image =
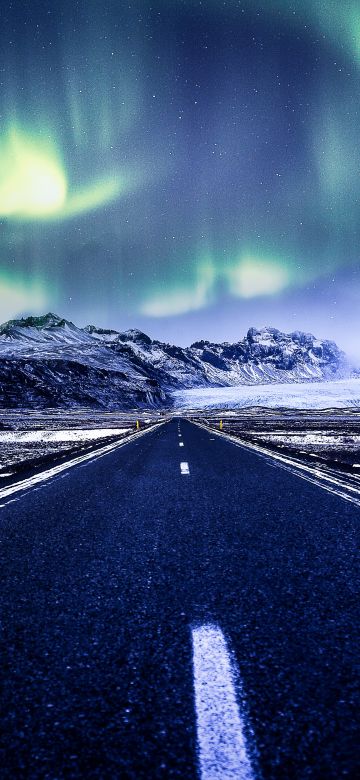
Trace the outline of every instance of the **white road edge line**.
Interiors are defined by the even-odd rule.
[[[135,439],[145,435],[164,424],[165,423],[157,423],[152,427],[129,436],[117,442],[105,446],[101,448],[63,463],[39,473],[29,478],[0,489],[0,500],[20,491],[25,491],[34,487],[34,485],[45,482],[64,471],[79,464],[89,460],[94,460],[116,449],[126,445]],[[9,501],[4,504],[1,504],[0,507],[5,507]]]
[[[190,474],[189,465],[187,462],[181,462],[180,465],[180,470],[182,475],[188,475]]]
[[[215,433],[219,437],[231,441],[235,446],[255,452],[262,457],[278,461],[280,467],[304,480],[313,484],[334,495],[336,495],[358,506],[360,506],[360,490],[340,480],[324,474],[318,469],[298,462],[287,456],[286,457],[258,445],[255,445],[227,433],[217,431],[200,422],[193,422],[193,424],[209,432]],[[344,492],[344,489],[356,494],[359,498],[357,498]],[[331,487],[335,485],[338,487]]]
[[[244,735],[244,720],[237,701],[235,682],[238,678],[237,671],[229,653],[224,635],[218,626],[211,624],[205,624],[192,629],[193,663],[199,765],[201,780],[255,780]]]

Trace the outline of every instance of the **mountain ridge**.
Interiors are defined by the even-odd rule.
[[[287,334],[273,327],[249,328],[246,335],[237,342],[216,343],[205,340],[196,341],[188,347],[180,347],[151,339],[148,335],[137,329],[120,332],[91,325],[80,328],[70,321],[50,312],[41,316],[9,320],[0,326],[0,403],[4,406],[58,406],[87,405],[104,408],[126,408],[139,406],[158,406],[171,404],[171,392],[176,389],[208,386],[219,387],[276,383],[311,382],[344,378],[351,375],[351,366],[344,353],[332,341],[316,339],[311,333],[297,331]]]

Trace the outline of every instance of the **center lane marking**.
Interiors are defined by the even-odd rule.
[[[180,465],[180,470],[182,475],[189,475],[190,473],[189,466],[188,462],[181,462]]]
[[[192,630],[194,680],[199,764],[201,780],[255,780],[248,752],[244,732],[244,721],[240,712],[236,696],[235,681],[239,679],[235,665],[231,658],[224,635],[218,626],[211,624],[205,624]]]

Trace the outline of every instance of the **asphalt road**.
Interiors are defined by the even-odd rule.
[[[14,497],[19,499],[0,508],[2,724],[0,778],[102,778],[194,778],[199,777],[191,630],[206,623],[220,627],[238,670],[238,695],[241,700],[245,732],[254,778],[288,780],[358,778],[360,774],[359,735],[359,679],[355,674],[359,648],[359,617],[357,549],[360,509],[282,469],[279,465],[182,420],[176,420],[107,455],[71,469],[40,487]],[[181,473],[180,462],[188,463],[189,473]]]

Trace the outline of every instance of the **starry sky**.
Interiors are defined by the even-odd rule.
[[[312,331],[320,337],[335,339],[351,355],[360,359],[360,289],[359,280],[360,198],[359,142],[360,74],[360,6],[358,0],[189,0],[30,0],[4,0],[1,10],[0,49],[0,320],[52,310],[82,326],[89,323],[122,330],[136,326],[155,338],[184,345],[198,339],[237,341],[250,326]]]

